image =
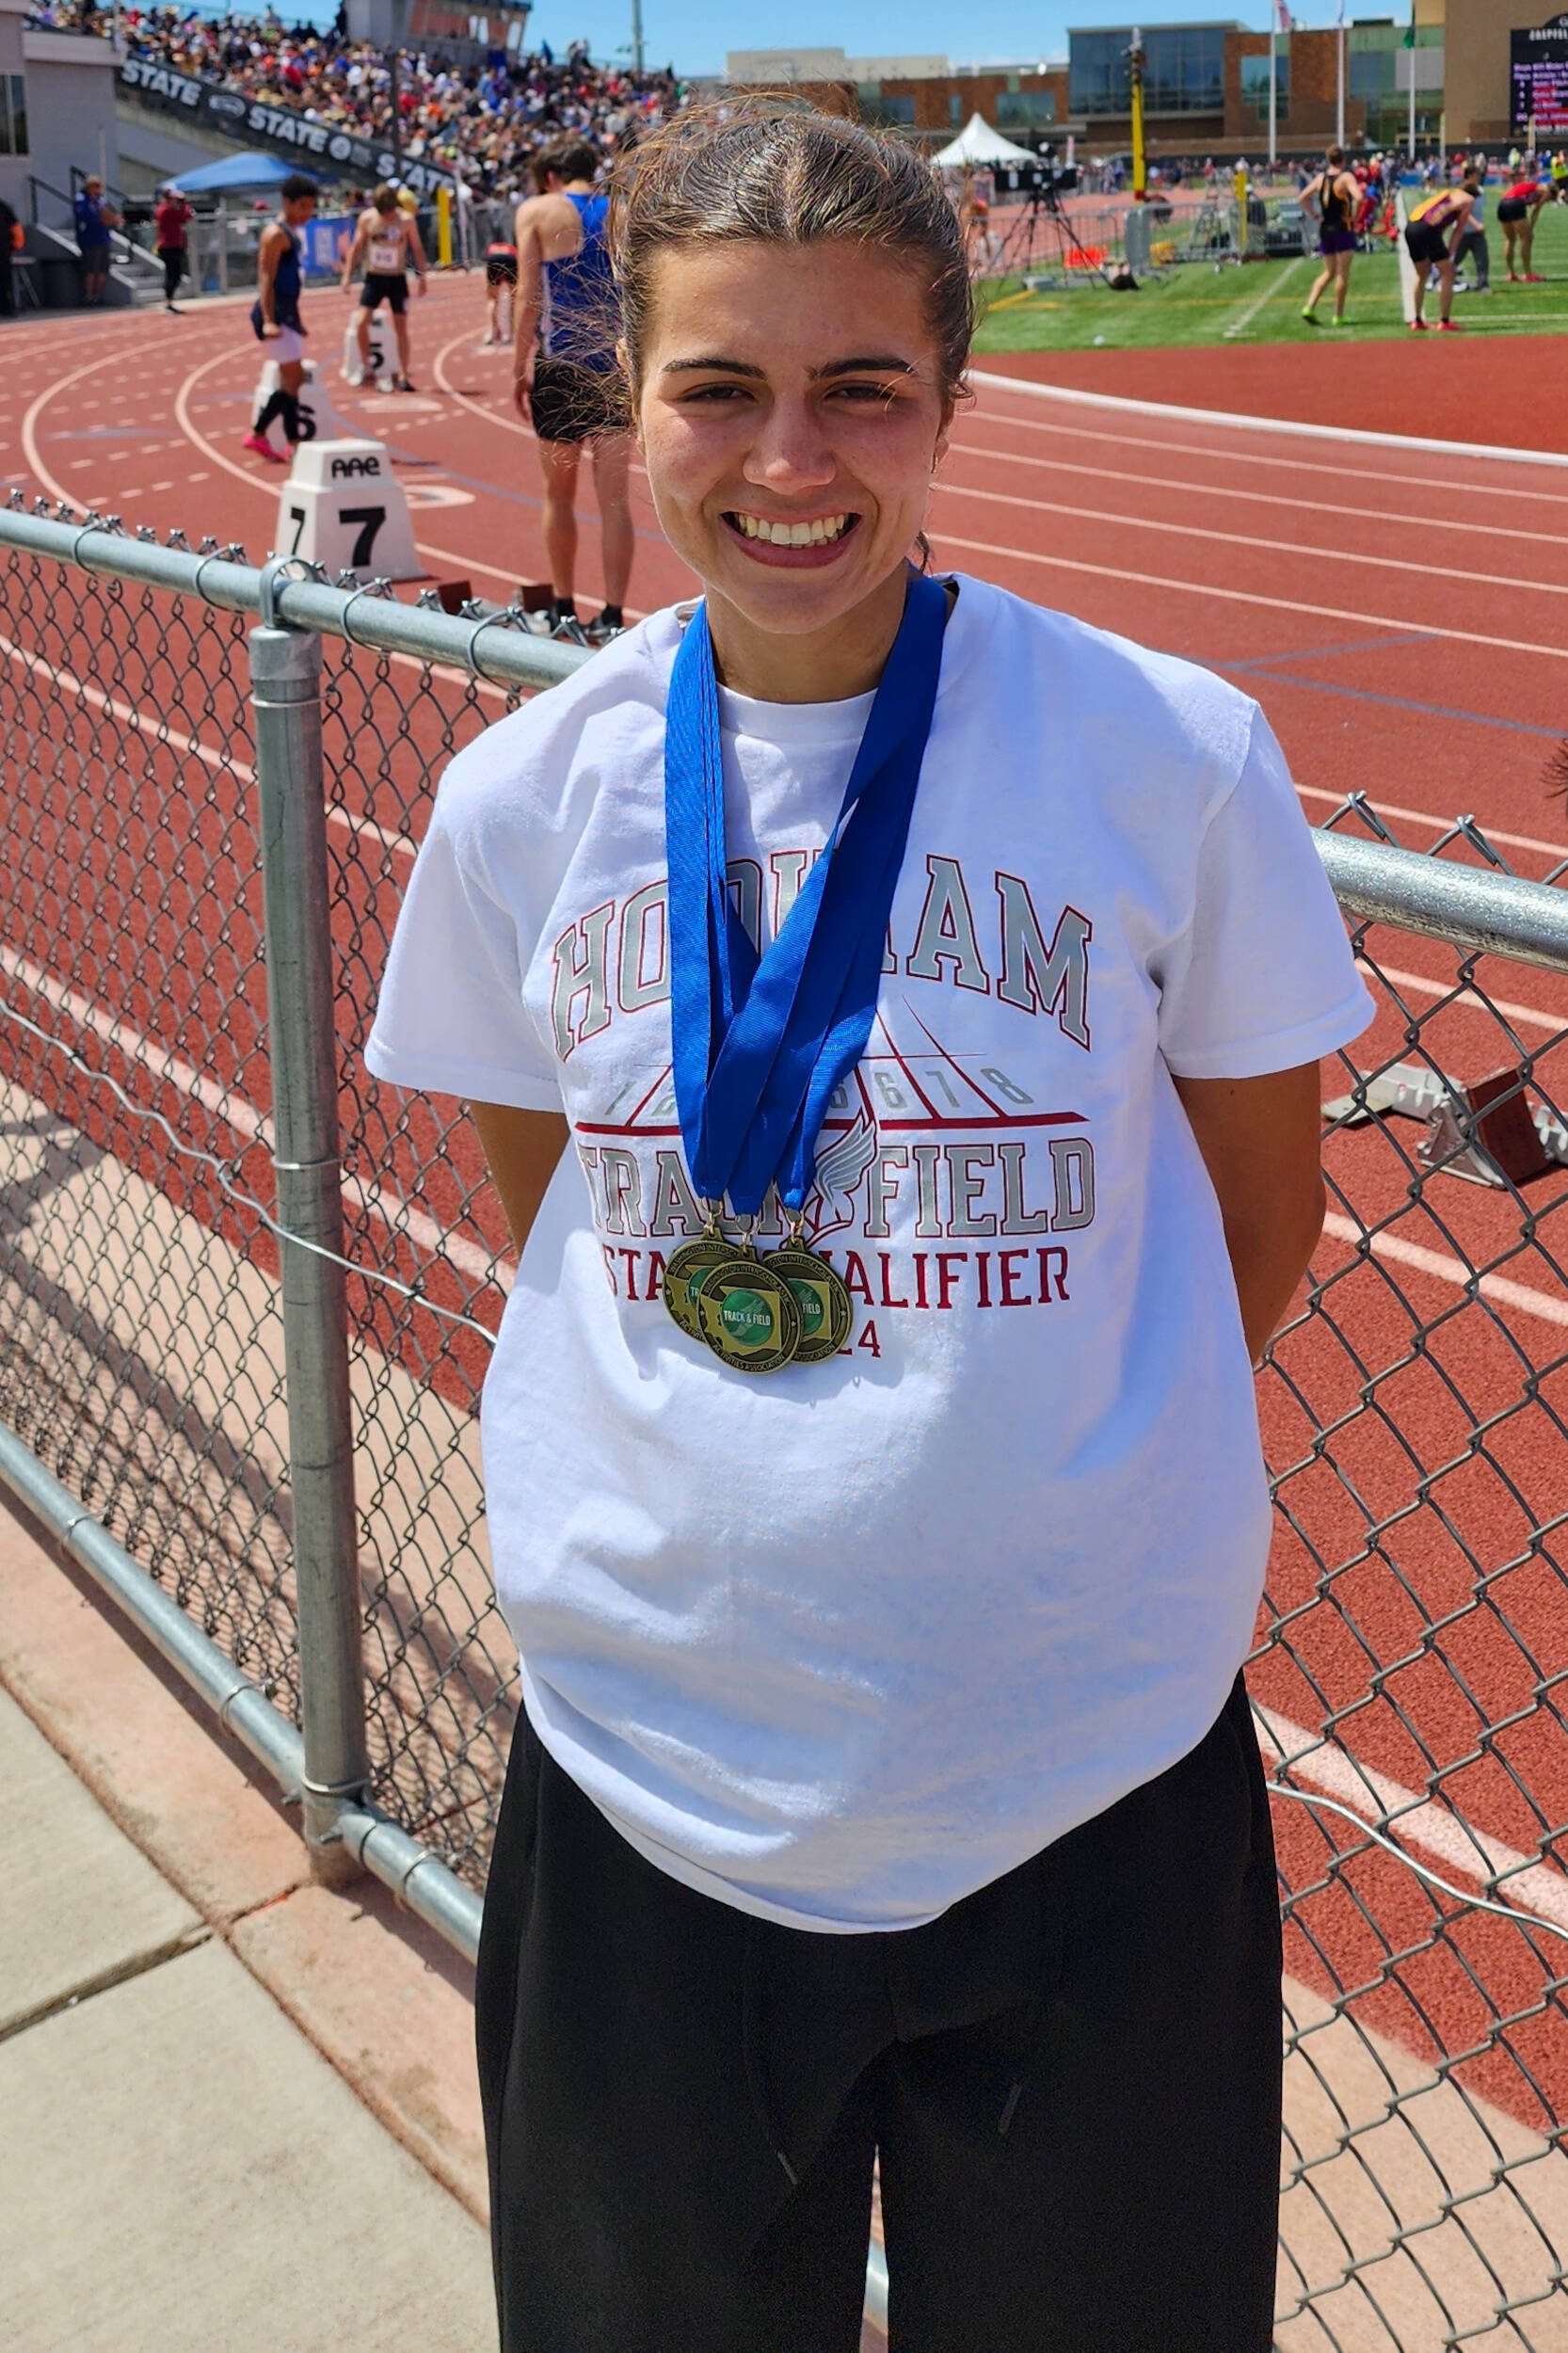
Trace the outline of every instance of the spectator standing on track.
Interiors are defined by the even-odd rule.
[[[161,192],[154,217],[157,256],[164,268],[165,292],[164,308],[167,313],[180,314],[174,298],[186,267],[186,242],[188,227],[195,212],[172,184],[168,184]]]
[[[249,313],[253,332],[278,362],[278,389],[265,400],[242,445],[248,451],[274,462],[287,462],[272,446],[266,435],[275,417],[280,420],[290,452],[299,440],[298,396],[304,381],[304,323],[300,312],[301,250],[298,232],[312,216],[318,195],[317,184],[303,174],[292,174],[280,184],[280,215],[264,229],[258,249],[258,296]]]
[[[1351,266],[1356,250],[1355,220],[1360,196],[1352,174],[1347,169],[1344,151],[1336,146],[1328,151],[1324,166],[1301,192],[1304,208],[1319,221],[1319,248],[1323,264],[1301,314],[1308,323],[1316,324],[1316,305],[1331,283],[1335,290],[1335,325],[1343,325]]]
[[[532,168],[537,193],[518,207],[515,228],[519,278],[514,301],[514,385],[518,413],[536,432],[544,490],[544,538],[552,588],[554,632],[577,642],[602,643],[620,630],[634,548],[628,488],[631,452],[615,349],[612,283],[605,233],[608,199],[594,189],[599,157],[586,142],[567,141],[537,155]],[[584,632],[573,599],[578,534],[575,501],[583,448],[591,451],[600,520],[605,604]]]
[[[1507,278],[1512,283],[1516,278],[1514,264],[1517,256],[1520,265],[1518,276],[1520,282],[1544,282],[1531,267],[1535,226],[1541,211],[1551,195],[1551,185],[1531,173],[1514,177],[1506,187],[1497,206],[1497,221],[1503,232]]]
[[[911,562],[964,382],[973,319],[961,228],[935,175],[902,143],[842,119],[744,100],[678,119],[615,184],[612,228],[625,367],[654,509],[704,598],[653,615],[571,680],[486,730],[443,777],[395,932],[367,1061],[383,1081],[467,1098],[522,1258],[484,1388],[484,1444],[497,1593],[522,1657],[522,1693],[487,1895],[476,2009],[503,2353],[846,2353],[859,2343],[873,2162],[879,2156],[895,2344],[946,2353],[1267,2353],[1272,2340],[1281,2105],[1280,1929],[1268,1799],[1242,1680],[1270,1539],[1252,1371],[1322,1225],[1319,1057],[1360,1033],[1372,1012],[1282,755],[1256,705],[1204,669],[1111,638],[978,580],[922,577]]]
[[[1454,247],[1456,271],[1473,264],[1472,290],[1480,294],[1490,295],[1490,254],[1485,230],[1485,182],[1488,161],[1484,154],[1477,154],[1473,160],[1475,186],[1475,205]],[[1462,282],[1456,275],[1456,291]]]
[[[354,269],[363,259],[364,276],[360,300],[358,336],[362,374],[371,375],[371,320],[383,301],[392,313],[400,366],[392,380],[393,390],[412,393],[409,327],[408,317],[408,269],[411,259],[422,298],[427,283],[425,258],[415,217],[400,206],[397,191],[390,183],[376,186],[370,205],[361,215],[342,273],[342,291],[350,292]]]
[[[512,332],[511,309],[518,281],[518,254],[516,245],[499,237],[487,244],[485,255],[486,295],[486,331],[483,341],[485,346],[494,346],[510,340]],[[504,299],[505,326],[502,326],[502,312]]]
[[[1440,295],[1440,330],[1448,332],[1463,331],[1451,318],[1455,267],[1453,252],[1473,211],[1480,185],[1471,166],[1458,189],[1442,188],[1422,199],[1410,210],[1405,233],[1406,248],[1416,270],[1415,311],[1410,331],[1429,331],[1423,312],[1427,280],[1433,267],[1438,271]]]
[[[82,261],[84,300],[88,307],[98,307],[104,302],[110,267],[111,230],[120,225],[120,216],[104,201],[103,180],[96,174],[88,176],[73,203],[75,235]]]

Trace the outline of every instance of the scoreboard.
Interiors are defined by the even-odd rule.
[[[1533,121],[1537,140],[1568,134],[1568,12],[1541,26],[1511,32],[1511,125],[1513,135],[1528,135]]]

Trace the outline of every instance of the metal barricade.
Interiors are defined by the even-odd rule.
[[[317,1870],[372,1869],[470,1953],[516,1699],[515,1656],[495,1609],[484,1538],[474,1404],[510,1277],[505,1230],[466,1122],[369,1079],[360,1050],[397,907],[440,768],[484,725],[584,658],[495,613],[451,616],[306,573],[19,506],[0,514],[0,774],[11,848],[0,884],[0,1044],[6,1218],[0,1235],[0,1471],[279,1775],[300,1798]],[[1287,2096],[1277,2345],[1283,2353],[1561,2345],[1568,2210],[1563,1988],[1568,1932],[1563,1472],[1568,1469],[1567,893],[1517,879],[1468,822],[1416,856],[1352,801],[1318,839],[1379,1004],[1379,1023],[1327,1079],[1325,1160],[1332,1206],[1313,1283],[1272,1347],[1257,1389],[1278,1527],[1250,1681],[1273,1787],[1287,1960]]]

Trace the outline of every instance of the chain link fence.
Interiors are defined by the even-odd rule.
[[[485,1543],[475,1403],[511,1273],[504,1225],[467,1121],[372,1080],[360,1054],[397,907],[440,769],[480,728],[584,658],[528,634],[519,615],[449,616],[309,574],[18,508],[0,515],[0,776],[11,848],[0,884],[0,1417],[126,1554],[208,1641],[202,1673],[237,1672],[299,1736],[308,1828],[348,1824],[369,1867],[440,1896],[440,1925],[470,1949],[516,1703],[514,1650],[494,1608]],[[1257,1392],[1278,1524],[1251,1685],[1277,1798],[1288,2031],[1278,2344],[1282,2353],[1568,2348],[1568,2111],[1564,1499],[1568,1495],[1568,893],[1512,876],[1500,849],[1467,821],[1413,856],[1354,798],[1319,838],[1380,1009],[1375,1029],[1324,1075],[1330,1217],[1312,1288],[1272,1346]],[[328,1356],[342,1350],[345,1628],[312,1617],[324,1515],[288,1435],[306,1294]],[[305,1108],[268,989],[267,941],[313,888],[319,900],[325,1099]],[[305,632],[321,632],[320,693],[251,680],[255,618],[286,670]],[[299,1193],[318,1162],[341,1164],[341,1217]],[[315,1649],[347,1642],[335,1693]],[[288,840],[314,870],[281,891]]]

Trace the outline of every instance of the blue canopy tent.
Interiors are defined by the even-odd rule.
[[[243,152],[177,176],[172,184],[184,196],[239,190],[261,190],[274,188],[300,169],[299,166],[257,151]]]

